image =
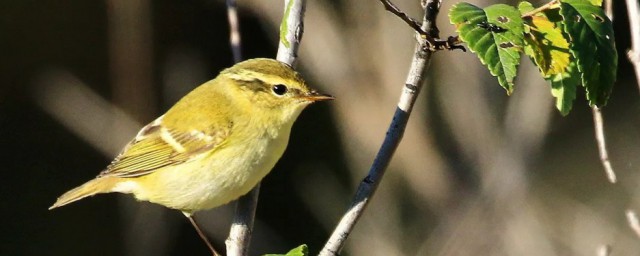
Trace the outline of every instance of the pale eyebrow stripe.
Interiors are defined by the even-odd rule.
[[[228,73],[229,77],[235,80],[241,81],[252,82],[256,80],[259,80],[266,84],[265,80],[274,81],[278,81],[273,84],[283,84],[288,85],[296,82],[289,79],[284,79],[277,75],[267,74],[253,71],[244,69],[236,72],[232,72]]]

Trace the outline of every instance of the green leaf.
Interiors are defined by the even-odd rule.
[[[266,254],[263,256],[306,256],[309,254],[307,245],[305,244],[303,244],[291,250],[285,254]]]
[[[528,17],[524,18],[525,26],[525,45],[524,50],[525,54],[529,56],[538,68],[542,76],[551,83],[551,93],[556,99],[556,107],[563,116],[566,116],[570,111],[576,96],[576,89],[580,82],[580,76],[576,69],[575,64],[569,51],[569,44],[563,34],[561,20],[557,8],[540,12]],[[518,8],[523,15],[535,9],[532,4],[526,1],[520,3]]]
[[[449,13],[450,20],[457,28],[461,40],[467,44],[471,51],[477,54],[480,60],[489,70],[491,74],[497,77],[500,84],[506,90],[508,94],[512,94],[515,79],[523,45],[523,23],[518,10],[511,6],[500,4],[493,5],[488,7],[483,10],[471,4],[462,2],[453,6]]]
[[[573,102],[576,97],[576,89],[580,83],[580,75],[577,71],[575,62],[571,62],[567,68],[565,72],[559,74],[551,75],[545,79],[550,80],[552,89],[551,90],[552,95],[556,98],[556,107],[564,117],[568,114],[572,108]]]
[[[561,24],[548,18],[547,13],[552,14],[558,10],[548,10],[545,12],[540,12],[524,19],[525,31],[524,37],[525,41],[524,52],[532,59],[534,63],[539,69],[543,77],[547,77],[558,74],[563,73],[569,64],[571,57],[569,50],[569,43],[564,37]],[[534,9],[530,3],[526,2],[521,2],[518,7],[521,13],[526,13]]]
[[[535,9],[531,3],[527,1],[523,1],[518,4],[518,9],[522,15],[526,13],[534,10]]]
[[[611,22],[600,7],[594,5],[587,0],[565,0],[561,2],[561,8],[560,13],[564,20],[564,30],[570,39],[570,51],[577,62],[577,66],[578,70],[581,74],[581,80],[587,91],[587,95],[590,105],[601,106],[605,105],[611,93],[616,77],[618,55],[615,46],[615,41]]]

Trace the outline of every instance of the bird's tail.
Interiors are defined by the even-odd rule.
[[[60,207],[87,197],[92,196],[96,194],[112,192],[113,187],[115,186],[119,179],[115,177],[100,177],[87,182],[84,184],[67,192],[58,198],[56,202],[49,208],[49,210]]]

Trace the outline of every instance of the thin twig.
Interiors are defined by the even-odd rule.
[[[254,221],[259,195],[260,183],[257,186],[253,188],[251,192],[241,197],[237,200],[235,212],[232,224],[230,230],[229,236],[225,242],[228,256],[241,256],[248,255],[249,247],[253,230]]]
[[[259,192],[259,183],[252,191],[237,200],[234,216],[227,240],[225,241],[227,254],[229,256],[242,256],[247,255],[251,239]],[[237,13],[237,6],[235,0],[226,0],[228,18],[230,30],[230,44],[235,64],[242,61],[241,41],[239,20]]]
[[[421,27],[421,23],[416,20],[410,17],[405,13],[403,12],[389,0],[379,0],[384,6],[386,10],[394,14],[402,20],[417,32],[422,35],[427,35],[427,31],[426,33]]]
[[[237,63],[242,61],[241,42],[240,27],[239,20],[237,12],[237,6],[235,0],[226,0],[228,19],[230,30],[230,44],[233,56],[234,62]]]
[[[604,123],[601,110],[596,106],[592,106],[592,112],[594,123],[594,127],[596,140],[598,147],[600,159],[603,166],[609,182],[613,183],[617,183],[617,178],[609,159],[608,152],[606,145],[606,141],[604,133]],[[611,13],[611,10],[606,8],[611,8],[611,5],[605,5],[605,13]],[[610,19],[613,17],[609,17]]]
[[[610,245],[606,244],[599,246],[597,250],[597,256],[610,256],[612,252],[612,247]]]
[[[433,51],[442,50],[446,49],[449,50],[453,50],[457,49],[466,52],[466,49],[460,45],[462,42],[458,36],[450,36],[445,40],[440,39],[439,36],[432,36],[438,34],[438,31],[426,31],[423,29],[418,21],[412,18],[402,11],[395,5],[389,0],[378,0],[382,3],[386,10],[397,16],[412,28],[419,34],[421,35],[426,42],[424,46],[426,50]],[[437,30],[437,26],[429,29]],[[423,6],[427,6],[423,3],[427,2],[422,0]]]
[[[605,15],[607,15],[612,22],[614,17],[613,14],[613,1],[611,0],[604,0],[603,4],[604,12],[605,10]]]
[[[530,17],[538,13],[549,9],[558,8],[559,2],[558,0],[553,0],[537,8],[526,13],[521,16],[523,18]]]
[[[306,5],[306,0],[285,0],[284,13],[280,28],[280,33],[278,50],[276,59],[281,62],[286,63],[293,67],[295,67],[298,52],[298,48],[304,32],[304,24],[303,22]]]
[[[183,214],[186,216],[196,231],[198,235],[203,241],[206,245],[212,254],[214,256],[220,256],[220,255],[213,246],[209,240],[206,235],[201,229],[191,214],[185,214],[187,213]]]
[[[626,213],[627,220],[630,227],[635,233],[640,239],[640,222],[636,213],[632,210],[627,210]]]
[[[617,183],[617,178],[615,173],[612,167],[608,156],[608,152],[606,146],[606,142],[604,132],[604,128],[602,114],[601,110],[596,106],[592,106],[592,111],[594,122],[594,129],[599,151],[600,159],[603,166],[609,182],[613,183]],[[612,0],[605,0],[603,4],[604,4],[604,11],[610,20],[613,20]],[[598,256],[607,256],[611,254],[612,247],[609,245],[602,245],[598,251]]]
[[[604,128],[602,114],[600,108],[593,106],[592,108],[592,112],[594,123],[595,134],[599,152],[601,162],[605,170],[609,182],[613,183],[617,183],[617,178],[615,173],[611,165],[608,154],[604,132]]]
[[[630,30],[631,30],[632,48],[628,52],[628,57],[632,64],[634,65],[636,77],[638,84],[640,89],[640,6],[637,0],[627,0],[626,2],[629,20]]]
[[[343,247],[349,235],[368,204],[381,180],[391,159],[403,136],[405,128],[417,96],[423,84],[426,69],[431,59],[432,52],[425,49],[426,42],[423,37],[417,44],[412,62],[406,82],[403,87],[401,96],[394,115],[386,134],[387,134],[370,169],[366,178],[361,182],[350,206],[338,224],[322,250],[319,254],[321,256],[334,256],[339,254]],[[439,10],[441,2],[440,0],[428,0],[425,7],[425,13],[422,27],[420,28],[424,31],[436,32],[435,26],[435,20]],[[427,35],[432,38],[438,38],[437,33]]]

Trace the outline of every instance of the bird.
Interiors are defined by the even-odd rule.
[[[165,113],[141,129],[106,168],[93,179],[63,194],[49,209],[54,209],[96,194],[117,192],[133,195],[138,201],[146,201],[181,211],[189,220],[212,253],[217,253],[193,218],[193,213],[223,205],[247,193],[254,187],[271,171],[286,149],[293,124],[303,110],[311,103],[335,99],[330,95],[320,93],[308,86],[303,78],[291,66],[273,59],[259,58],[240,62],[224,70],[215,78],[197,87],[181,99]]]

